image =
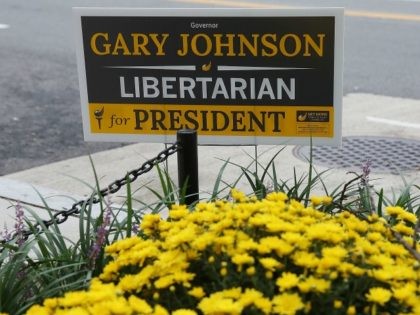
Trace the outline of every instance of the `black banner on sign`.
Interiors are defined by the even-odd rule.
[[[175,135],[173,129],[191,127],[198,130],[198,135],[245,137],[238,138],[240,143],[256,142],[255,137],[268,138],[257,143],[273,143],[273,137],[305,137],[310,136],[337,139],[335,117],[341,118],[341,103],[337,104],[337,96],[341,98],[341,80],[337,82],[337,71],[341,72],[337,67],[337,37],[341,42],[341,16],[334,10],[318,11],[313,17],[306,11],[272,11],[272,15],[245,10],[246,15],[240,15],[234,10],[199,11],[198,15],[182,14],[182,10],[148,10],[139,15],[131,15],[129,10],[109,11],[81,11],[77,15],[81,36],[83,65],[85,76],[85,94],[87,107],[88,135],[128,134],[133,139],[132,135]],[[323,130],[312,134],[311,123],[318,125],[313,130]],[[304,120],[297,119],[303,112],[307,113]],[[224,143],[219,137],[213,143]]]

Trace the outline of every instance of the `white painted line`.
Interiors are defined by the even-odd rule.
[[[10,28],[10,25],[6,24],[1,24],[0,22],[0,29],[6,29]]]
[[[375,122],[385,124],[410,128],[420,129],[420,124],[404,122],[400,121],[387,119],[383,118],[374,117],[370,116],[366,116],[366,120],[373,122]]]

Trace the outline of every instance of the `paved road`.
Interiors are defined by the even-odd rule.
[[[43,164],[123,145],[119,143],[84,143],[82,133],[80,107],[71,15],[71,6],[115,6],[115,1],[67,1],[45,0],[32,1],[16,0],[1,0],[0,6],[0,175],[6,174]],[[344,1],[313,0],[309,1],[286,1],[214,0],[162,0],[126,1],[122,0],[117,3],[121,6],[172,7],[217,6],[224,7],[251,6],[258,2],[268,7],[277,4],[299,6],[346,6],[345,38],[344,93],[359,92],[420,99],[420,40],[420,2],[413,0],[400,1],[396,0]]]

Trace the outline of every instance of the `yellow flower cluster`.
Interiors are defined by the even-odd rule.
[[[368,220],[362,220],[347,211],[333,215],[318,211],[315,206],[332,202],[328,197],[312,198],[312,207],[304,207],[302,203],[287,198],[284,193],[272,193],[262,200],[247,197],[237,190],[232,191],[233,202],[220,201],[197,204],[193,212],[183,205],[174,206],[170,211],[168,220],[163,220],[157,215],[145,215],[140,229],[145,237],[133,237],[118,241],[105,249],[111,259],[99,277],[93,281],[88,292],[71,292],[61,298],[47,299],[43,304],[32,307],[27,314],[31,315],[50,314],[172,314],[179,315],[202,314],[328,314],[360,314],[385,313],[390,309],[393,314],[420,315],[420,265],[407,249],[394,238],[384,219],[372,215]],[[400,224],[415,223],[415,218],[403,210],[389,208],[388,212],[400,218]],[[403,234],[406,242],[412,244],[414,230],[405,230]]]

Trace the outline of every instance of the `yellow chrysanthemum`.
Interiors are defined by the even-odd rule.
[[[392,294],[389,290],[379,287],[374,287],[376,288],[371,288],[367,294],[366,295],[367,300],[371,302],[383,305],[389,301],[392,296]]]
[[[93,279],[88,290],[69,293],[60,298],[46,300],[43,306],[34,306],[27,311],[29,315],[48,314],[78,314],[85,312],[93,314],[125,314],[188,315],[197,313],[210,314],[238,314],[257,311],[266,314],[291,314],[317,312],[321,313],[338,312],[354,315],[358,312],[374,311],[392,300],[392,308],[402,314],[415,314],[420,308],[418,300],[419,264],[391,232],[392,228],[401,234],[406,244],[414,248],[413,227],[414,217],[402,208],[389,208],[389,214],[398,222],[390,228],[387,222],[377,215],[372,215],[363,220],[348,212],[330,215],[295,200],[288,200],[284,193],[271,193],[264,199],[248,198],[244,193],[232,190],[233,201],[199,202],[191,213],[184,205],[171,207],[168,221],[157,215],[145,215],[142,224],[143,232],[146,238],[134,237],[116,242],[106,248],[109,261],[98,278]],[[348,293],[356,296],[357,307],[345,305],[346,297],[341,284],[350,281],[362,281],[366,278],[374,279],[378,287],[372,289],[363,297],[361,292]],[[315,310],[316,300],[325,294],[330,302],[324,304],[325,309]],[[331,202],[330,198],[313,197],[313,205],[325,205]],[[270,298],[263,295],[267,288],[273,288],[274,297]],[[177,307],[170,302],[175,295],[178,302]],[[241,287],[243,283],[254,288],[245,290]],[[340,292],[339,299],[334,300],[336,292]],[[197,304],[196,308],[188,308]]]
[[[386,207],[386,213],[389,215],[396,217],[400,220],[404,220],[414,224],[417,222],[417,218],[415,214],[409,212],[402,208],[398,206],[392,207],[391,205],[390,207]]]
[[[262,293],[254,289],[247,288],[238,298],[238,302],[245,308],[253,305],[255,307],[260,310],[265,314],[269,314],[271,311],[271,301],[267,298],[264,297]]]
[[[393,265],[395,262],[393,258],[388,255],[382,254],[377,254],[379,255],[374,255],[370,256],[367,260],[367,262],[375,266],[382,267]]]
[[[339,309],[343,306],[343,302],[339,300],[334,300],[333,305],[333,306],[335,309]]]
[[[350,306],[347,308],[346,315],[355,315],[357,314],[356,307],[354,306]]]
[[[296,274],[289,272],[283,272],[281,276],[281,277],[276,280],[276,285],[279,286],[280,290],[281,291],[285,291],[294,287],[296,287],[299,282],[299,278]]]
[[[59,302],[57,298],[50,298],[46,299],[43,303],[43,307],[44,306],[47,308],[53,309],[57,307],[59,304]],[[0,314],[1,315],[1,312]]]
[[[174,311],[170,314],[175,315],[194,315],[198,314],[194,311],[189,309],[179,309]]]
[[[279,256],[285,256],[290,254],[294,249],[294,247],[287,242],[277,237],[267,237],[260,239],[260,242],[258,246],[258,251],[262,254],[271,253],[269,252],[274,252]]]
[[[255,260],[254,257],[253,257],[248,254],[237,254],[232,257],[232,262],[237,265],[252,264],[253,264]]]
[[[273,192],[268,194],[267,193],[266,199],[270,201],[278,201],[283,202],[288,200],[288,195],[282,192]]]
[[[299,282],[298,287],[300,291],[304,293],[311,292],[315,292],[324,293],[330,289],[331,283],[330,281],[323,279],[318,278],[311,276],[310,276]]]
[[[348,255],[348,251],[344,248],[339,246],[335,246],[333,247],[326,247],[322,248],[321,252],[323,257],[335,257],[339,259],[341,259],[347,256]]]
[[[169,212],[169,218],[171,218],[173,220],[179,220],[183,218],[188,215],[190,211],[188,209],[186,205],[173,205],[170,211]]]
[[[199,299],[203,298],[206,294],[203,288],[201,287],[193,287],[192,289],[188,291],[188,294],[198,299]]]
[[[206,298],[202,299],[200,303],[198,304],[198,308],[206,315],[229,314],[234,315],[238,315],[242,313],[243,307],[240,303],[232,298],[226,297],[222,294],[215,293]]]
[[[234,200],[234,201],[242,203],[248,201],[248,198],[243,192],[236,189],[232,189],[231,191],[231,195]]]
[[[389,206],[385,208],[386,213],[389,215],[393,216],[397,216],[403,213],[404,211],[404,209],[398,206]]]
[[[311,196],[310,199],[311,202],[314,207],[316,207],[322,204],[324,205],[328,205],[331,204],[332,200],[333,199],[329,196]]]
[[[402,222],[400,222],[398,223],[392,227],[393,230],[403,235],[411,236],[414,235],[414,229],[406,225]]]
[[[153,310],[151,306],[144,300],[139,298],[134,295],[131,295],[128,300],[129,304],[133,311],[143,314],[153,313],[152,312]]]
[[[309,239],[313,241],[319,241],[317,240],[323,241],[330,242],[334,244],[338,244],[345,240],[348,237],[342,227],[332,220],[328,222],[320,222],[308,227],[308,230],[306,234]]]
[[[143,232],[148,235],[151,235],[159,230],[159,224],[162,220],[161,216],[158,214],[148,214],[143,217],[142,223],[141,221],[140,227]]]
[[[51,315],[53,314],[52,311],[47,308],[43,307],[39,305],[34,305],[27,311],[26,315]],[[4,314],[6,314],[5,312]]]
[[[403,286],[399,288],[395,288],[391,291],[393,291],[393,297],[396,299],[407,303],[412,297],[416,295],[416,285],[414,284],[409,284],[411,283],[404,285]]]
[[[383,235],[381,233],[377,232],[371,232],[367,234],[366,237],[369,241],[373,242],[377,242],[383,239]]]
[[[284,232],[286,233],[282,233],[281,238],[291,245],[302,250],[307,250],[309,246],[310,248],[311,243],[305,235],[295,232]]]
[[[273,305],[273,311],[275,314],[286,315],[293,315],[297,313],[297,312],[305,307],[305,305],[299,295],[295,293],[283,293],[283,294],[275,296],[272,301]]]
[[[319,259],[315,253],[303,251],[300,251],[293,254],[292,258],[293,260],[296,265],[306,268],[315,268],[317,267],[319,263]]]
[[[154,310],[153,315],[169,315],[169,313],[165,308],[160,305],[156,305],[154,308]]]
[[[404,211],[399,217],[403,220],[413,224],[416,224],[418,219],[417,220],[417,216],[413,213],[407,212],[409,211]]]
[[[270,271],[274,271],[276,269],[283,267],[283,264],[282,264],[277,260],[271,257],[265,257],[259,259],[260,264],[266,269]]]

